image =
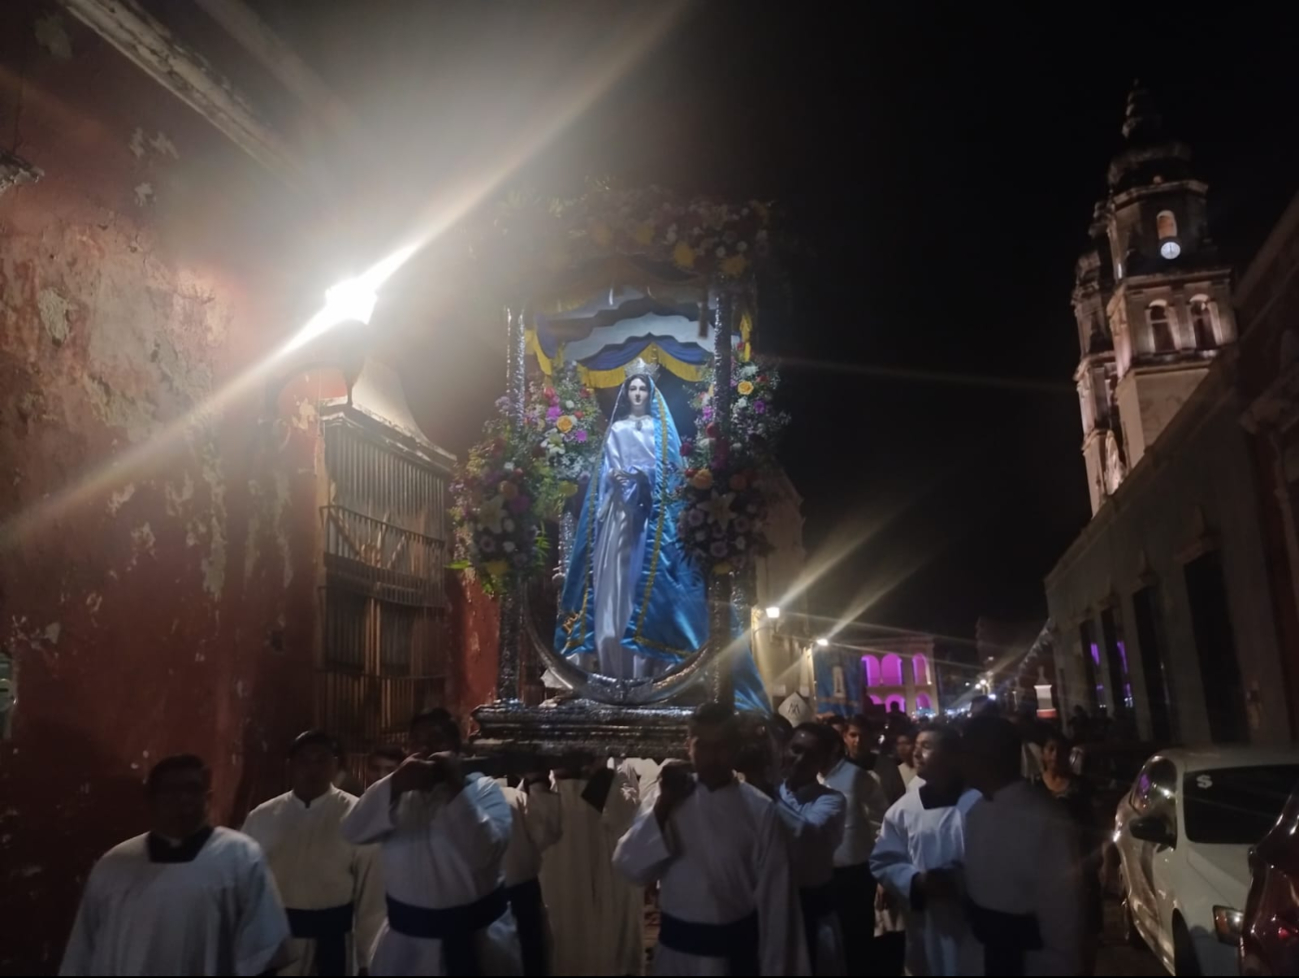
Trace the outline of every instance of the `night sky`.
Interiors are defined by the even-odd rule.
[[[795,262],[793,306],[767,318],[759,347],[787,360],[788,404],[797,419],[783,457],[805,500],[806,541],[813,560],[826,542],[862,533],[864,542],[809,595],[815,610],[835,617],[851,609],[867,621],[970,638],[978,615],[1036,619],[1044,614],[1041,579],[1089,517],[1072,372],[1079,356],[1069,299],[1074,265],[1119,136],[1125,96],[1134,76],[1150,86],[1170,128],[1190,143],[1210,189],[1214,235],[1234,262],[1248,257],[1299,185],[1299,153],[1292,120],[1299,93],[1288,24],[1266,21],[1255,12],[1192,14],[1186,5],[1161,6],[1140,23],[1126,7],[1043,7],[1041,14],[915,5],[697,3],[670,35],[518,176],[519,182],[566,191],[582,176],[602,174],[694,192],[778,198],[806,249]],[[366,4],[256,5],[355,108],[395,139],[382,152],[386,186],[427,186],[464,163],[482,119],[506,105],[526,120],[527,98],[608,34],[633,4],[407,3]],[[465,448],[501,386],[499,349],[479,336],[453,348],[456,369],[414,396],[450,419],[434,436],[455,452]]]

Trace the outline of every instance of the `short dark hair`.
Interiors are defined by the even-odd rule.
[[[698,706],[688,721],[689,730],[693,730],[701,726],[720,726],[728,736],[738,742],[741,733],[738,717],[731,707],[723,703],[711,702]]]
[[[162,780],[172,773],[195,772],[200,773],[206,785],[211,786],[211,773],[205,761],[199,756],[192,754],[180,754],[163,758],[151,769],[146,779],[146,792],[151,795],[157,792]]]
[[[834,715],[825,719],[824,724],[831,728],[846,728],[848,725],[848,721],[840,715]]]
[[[941,747],[950,753],[958,752],[962,747],[961,736],[958,730],[952,726],[932,723],[928,723],[921,726],[914,735],[917,740],[921,734],[931,734],[937,738]]]
[[[395,745],[381,745],[372,749],[367,756],[369,758],[379,757],[393,761],[400,765],[407,757],[406,751],[402,747]]]
[[[865,732],[871,730],[871,721],[864,715],[859,713],[852,716],[848,721],[848,725],[857,727]]]
[[[966,724],[963,736],[964,747],[967,752],[985,758],[995,764],[999,772],[1007,774],[1021,771],[1023,741],[1019,731],[1011,721],[1000,716],[984,715],[971,718]]]
[[[793,734],[805,733],[812,737],[816,742],[820,750],[829,758],[837,743],[841,745],[842,741],[830,727],[824,724],[813,722],[803,722],[794,728]]]
[[[1048,742],[1053,742],[1057,744],[1059,749],[1067,754],[1072,748],[1073,744],[1071,739],[1063,731],[1056,727],[1049,727],[1042,738],[1041,743],[1044,747]]]
[[[794,725],[784,716],[780,714],[775,714],[771,721],[772,732],[781,738],[786,739],[791,736],[794,730]]]
[[[323,746],[330,750],[334,757],[340,761],[344,755],[341,744],[337,739],[322,729],[312,729],[300,733],[293,741],[288,750],[288,757],[292,758],[305,748],[311,746]]]
[[[436,726],[447,740],[458,750],[462,743],[462,737],[459,725],[450,712],[441,706],[422,711],[413,717],[410,724],[412,730],[419,724],[430,724]]]

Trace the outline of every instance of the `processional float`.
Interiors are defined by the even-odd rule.
[[[561,201],[514,197],[504,204],[479,249],[488,266],[508,274],[506,391],[481,443],[470,452],[452,489],[459,567],[473,573],[500,604],[499,668],[495,701],[475,710],[478,751],[559,754],[575,751],[661,757],[681,752],[686,718],[698,703],[713,700],[759,710],[769,708],[749,650],[753,561],[767,550],[764,528],[776,440],[787,419],[775,401],[779,372],[753,355],[759,277],[773,268],[769,205],[680,198],[658,188],[625,191],[598,186],[579,198]],[[632,609],[621,644],[637,666],[619,677],[602,671],[590,631],[617,618],[598,618],[600,572],[595,570],[610,484],[608,412],[619,408],[630,375],[655,374],[644,442],[652,460],[632,490],[643,523],[634,542]]]

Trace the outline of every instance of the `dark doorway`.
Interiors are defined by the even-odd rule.
[[[1133,594],[1133,610],[1152,729],[1152,737],[1157,744],[1166,745],[1173,742],[1174,707],[1166,669],[1164,636],[1162,620],[1158,610],[1159,593],[1157,586],[1151,585]]]
[[[1200,667],[1211,738],[1215,743],[1247,740],[1247,724],[1242,680],[1236,651],[1224,577],[1219,553],[1212,551],[1189,562],[1184,568],[1194,636]]]

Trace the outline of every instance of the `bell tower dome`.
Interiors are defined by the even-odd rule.
[[[1094,513],[1119,484],[1128,469],[1137,464],[1197,386],[1220,349],[1236,340],[1236,325],[1231,304],[1229,268],[1220,259],[1210,237],[1207,216],[1207,185],[1196,176],[1189,147],[1169,134],[1149,92],[1137,81],[1128,95],[1122,128],[1124,143],[1109,165],[1107,197],[1097,206],[1091,227],[1091,246],[1079,261],[1073,300],[1082,357],[1075,376],[1082,404],[1085,455]],[[1103,308],[1103,327],[1096,324],[1098,307]]]

